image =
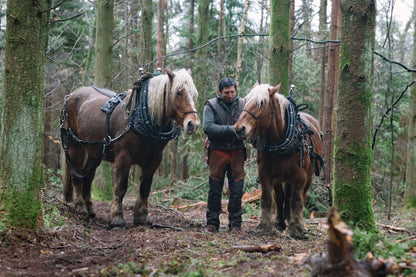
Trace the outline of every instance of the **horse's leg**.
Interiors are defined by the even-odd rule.
[[[297,185],[292,187],[291,197],[290,204],[290,217],[289,221],[288,232],[290,236],[296,239],[307,239],[304,233],[303,224],[303,220],[304,198],[304,185]]]
[[[275,227],[280,231],[282,231],[286,229],[284,206],[285,192],[283,188],[284,184],[275,184],[274,195],[276,196],[274,197],[276,205],[277,210],[276,211],[276,220]]]
[[[92,206],[91,193],[91,185],[93,180],[95,176],[96,168],[92,169],[91,173],[87,176],[83,177],[82,182],[82,193],[83,197],[89,217],[94,219],[96,215],[94,211]],[[96,158],[92,158],[89,156],[86,164],[84,167],[84,171],[89,171],[92,166],[96,163]],[[87,173],[89,172],[84,172]]]
[[[113,167],[113,198],[111,203],[110,214],[110,228],[123,228],[126,226],[126,222],[123,216],[123,209],[122,202],[125,195],[127,191],[128,185],[128,177],[130,169],[131,164],[129,163],[127,159],[120,158],[115,160]]]
[[[261,185],[262,189],[262,194],[260,204],[261,213],[260,214],[260,221],[257,227],[257,230],[261,232],[268,233],[272,232],[273,226],[272,221],[271,219],[274,208],[273,203],[273,189],[274,191],[273,185],[270,179],[268,178],[260,178]]]
[[[153,176],[156,169],[155,168],[147,169],[142,168],[142,174],[140,180],[140,186],[137,197],[134,209],[134,214],[133,225],[152,225],[151,221],[148,218],[148,197],[150,193],[152,182]]]
[[[283,198],[284,204],[284,217],[289,223],[290,217],[290,202],[292,190],[292,185],[290,184],[284,184],[283,191],[284,189],[284,200]]]
[[[84,218],[88,218],[89,214],[83,195],[83,178],[75,176],[71,171],[72,178],[73,192],[73,198],[75,206],[75,210],[78,214],[80,216]],[[69,160],[74,168],[78,173],[83,173],[84,165],[85,160],[87,155],[84,148],[79,145],[74,143],[68,150],[68,154]]]

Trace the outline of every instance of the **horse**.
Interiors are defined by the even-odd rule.
[[[166,134],[171,132],[174,125],[180,132],[179,125],[187,135],[195,134],[200,124],[195,105],[198,93],[190,73],[184,69],[173,72],[167,68],[167,74],[149,77],[147,91],[140,93],[147,97],[147,105],[143,110],[148,112],[149,117],[143,123],[143,119],[139,119],[139,123],[148,124],[150,120],[159,128],[161,136],[143,134],[132,131],[132,121],[127,114],[127,108],[138,96],[138,91],[134,88],[126,92],[125,100],[118,94],[110,90],[93,87],[83,87],[69,94],[65,99],[64,109],[61,114],[61,122],[62,142],[66,158],[62,166],[64,189],[64,197],[67,202],[75,201],[75,211],[82,217],[91,219],[95,217],[91,199],[91,185],[97,168],[102,159],[112,163],[113,181],[113,196],[110,207],[109,224],[111,228],[123,228],[127,225],[123,217],[122,202],[128,187],[129,170],[132,165],[139,165],[141,169],[140,185],[135,203],[133,225],[140,225],[151,224],[148,214],[148,199],[154,174],[161,162],[163,150],[171,137],[166,138]],[[113,94],[118,104],[111,112],[106,114],[101,111]],[[143,107],[135,107],[140,112]]]
[[[275,87],[265,84],[254,86],[244,99],[245,103],[244,109],[235,125],[237,135],[242,139],[249,140],[257,149],[258,174],[262,191],[260,206],[261,210],[260,219],[257,229],[261,232],[272,233],[274,225],[280,232],[286,229],[285,219],[288,220],[288,232],[291,237],[298,239],[306,239],[303,224],[303,212],[308,190],[312,182],[314,173],[319,176],[323,167],[323,151],[322,134],[317,120],[309,114],[297,111],[297,106],[278,92],[280,88],[280,84]],[[272,219],[273,212],[277,210],[276,221]],[[293,129],[287,126],[294,125]]]

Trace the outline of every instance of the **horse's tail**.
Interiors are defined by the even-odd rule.
[[[72,181],[71,172],[68,165],[66,161],[66,157],[63,149],[61,149],[61,166],[62,174],[63,190],[64,200],[67,202],[71,202],[73,199],[73,188]]]

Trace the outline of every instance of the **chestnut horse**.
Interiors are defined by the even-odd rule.
[[[247,139],[252,142],[257,149],[258,174],[262,190],[260,223],[257,227],[259,231],[269,233],[273,230],[272,214],[277,210],[275,226],[280,230],[286,229],[285,216],[288,221],[288,232],[291,237],[305,239],[303,224],[303,212],[308,190],[311,184],[314,173],[320,176],[320,170],[323,166],[323,148],[319,123],[311,115],[297,111],[297,107],[289,101],[289,99],[278,93],[281,84],[273,88],[264,83],[253,88],[245,98],[245,105],[244,109],[235,125],[238,136],[243,139]],[[288,121],[290,115],[292,119],[291,125],[299,127],[295,129],[288,129]],[[292,134],[289,140],[288,133]]]
[[[133,131],[132,122],[126,114],[125,104],[136,97],[139,92],[134,89],[128,91],[124,99],[119,98],[119,102],[106,121],[106,114],[100,110],[115,93],[109,90],[92,87],[83,87],[66,96],[64,109],[61,118],[62,144],[66,153],[66,160],[63,164],[64,197],[68,201],[74,200],[76,212],[86,218],[94,218],[95,214],[91,203],[91,186],[95,173],[96,168],[102,160],[113,162],[113,198],[111,204],[109,219],[111,228],[127,226],[123,216],[122,202],[128,187],[128,179],[130,167],[135,164],[141,167],[140,187],[138,191],[134,209],[134,225],[150,224],[147,207],[153,176],[161,161],[163,151],[169,139],[143,135]],[[198,94],[190,73],[185,70],[173,72],[168,69],[167,74],[153,77],[148,80],[146,93],[147,101],[147,107],[142,109],[148,110],[149,117],[160,130],[161,134],[166,134],[174,124],[179,133],[179,124],[186,134],[194,134],[201,123],[196,111],[195,102]]]

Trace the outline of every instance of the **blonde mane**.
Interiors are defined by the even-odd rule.
[[[197,89],[196,89],[191,76],[186,70],[182,69],[174,72],[175,76],[173,79],[173,83],[170,83],[168,75],[165,74],[156,76],[150,79],[149,86],[148,105],[151,112],[152,120],[157,124],[161,126],[163,122],[162,121],[164,111],[168,112],[172,110],[172,104],[178,90],[182,90],[186,97],[187,97],[195,103],[198,95]],[[166,89],[166,95],[164,94]]]
[[[260,109],[261,103],[268,104],[269,104],[269,88],[273,88],[268,84],[262,84],[253,88],[249,93],[244,99],[246,104],[252,102],[256,104],[258,109]],[[287,107],[289,104],[289,102],[286,97],[278,93],[275,93],[274,96],[277,100],[279,104],[282,118],[286,117],[285,116],[285,111]]]

